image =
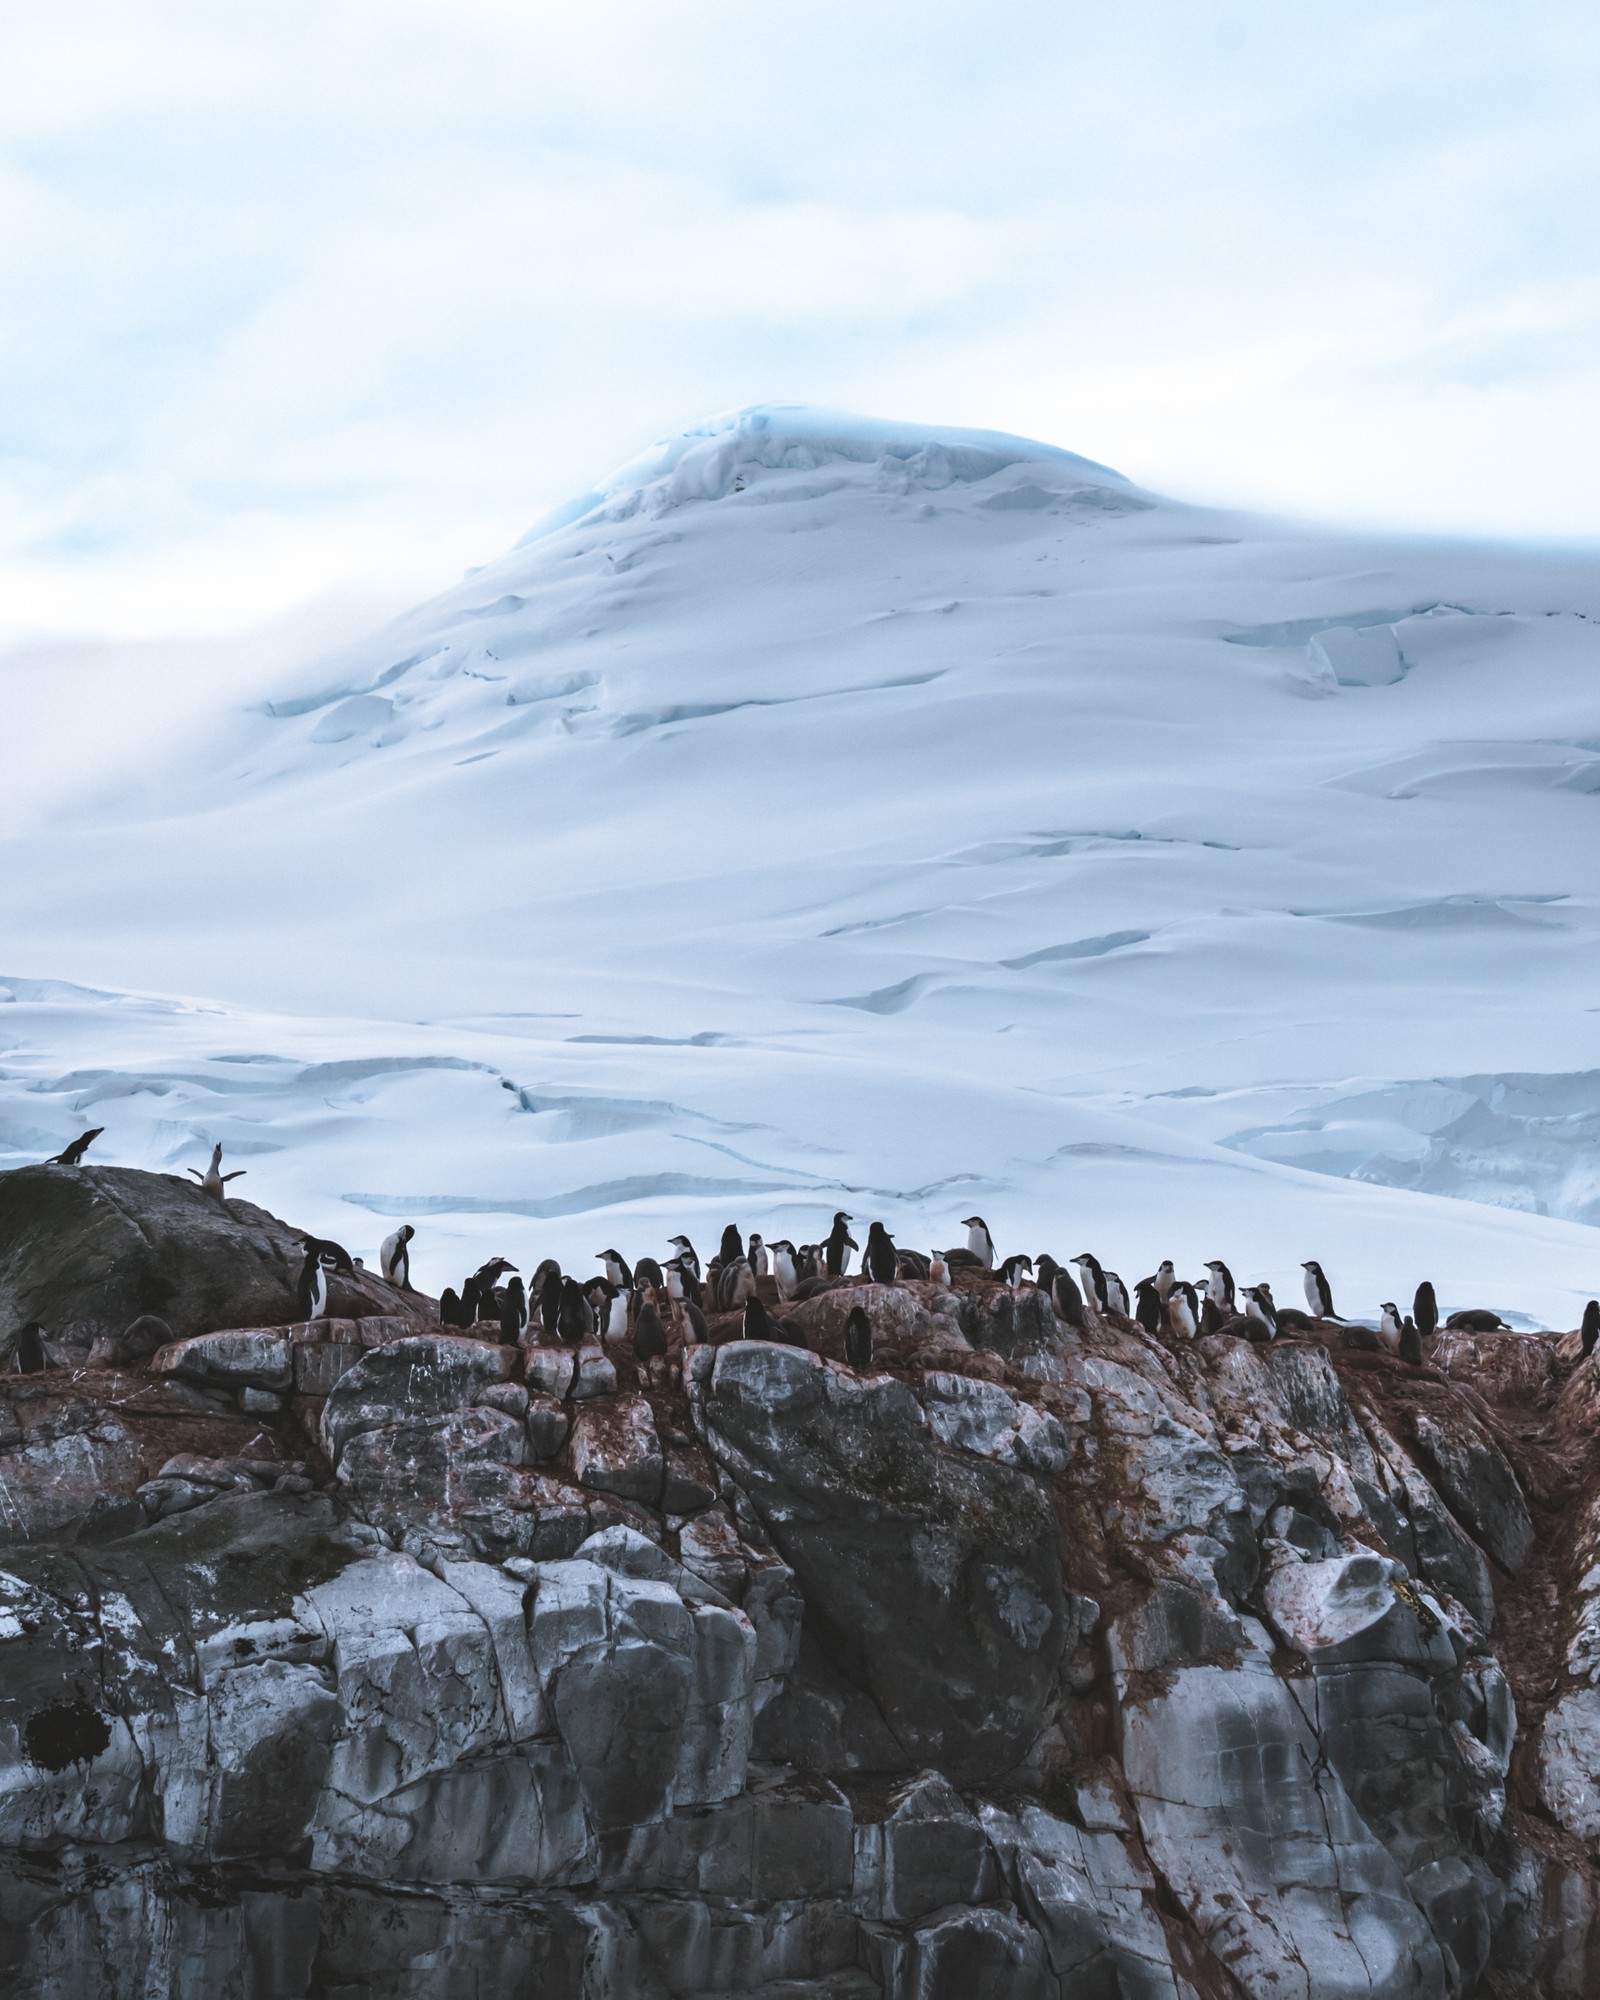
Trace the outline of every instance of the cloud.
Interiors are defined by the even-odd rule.
[[[45,29],[0,31],[0,580],[6,629],[160,631],[247,623],[348,577],[442,580],[470,535],[480,557],[659,431],[738,401],[788,397],[1043,433],[1159,487],[1391,524],[1574,539],[1600,534],[1600,500],[1572,462],[1573,417],[1600,402],[1600,300],[1588,231],[1600,166],[1582,85],[1600,37],[1589,10],[1567,5],[1315,4],[963,5],[617,0],[584,8],[503,0],[352,0],[223,11],[180,0],[63,1]]]

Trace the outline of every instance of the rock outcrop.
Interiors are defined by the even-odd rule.
[[[23,1997],[540,1994],[543,2000],[802,2000],[1375,2000],[1575,2000],[1600,1990],[1600,1387],[1574,1343],[1547,1336],[1443,1337],[1421,1370],[1326,1339],[1167,1341],[1113,1318],[1074,1333],[1040,1299],[970,1276],[959,1289],[850,1287],[804,1308],[820,1352],[730,1339],[683,1355],[680,1380],[641,1380],[628,1351],[520,1349],[377,1312],[304,1327],[253,1308],[234,1325],[182,1326],[143,1372],[83,1367],[0,1379],[0,1990]],[[869,1298],[880,1366],[857,1373],[832,1352],[843,1297]]]

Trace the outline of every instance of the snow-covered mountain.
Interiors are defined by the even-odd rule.
[[[1072,454],[1018,439],[763,407],[720,419],[645,454],[454,589],[360,645],[306,664],[245,704],[230,687],[184,705],[111,783],[73,785],[69,694],[38,744],[60,804],[4,842],[0,1164],[34,1156],[97,1122],[104,1158],[157,1168],[195,1162],[220,1137],[255,1198],[370,1252],[392,1216],[418,1219],[417,1272],[436,1285],[481,1251],[586,1261],[603,1242],[654,1248],[672,1227],[812,1236],[839,1205],[926,1246],[978,1208],[1007,1248],[1093,1249],[1132,1278],[1168,1253],[1191,1267],[1213,1254],[1297,1297],[1299,1259],[1317,1255],[1354,1311],[1433,1276],[1445,1300],[1525,1307],[1565,1326],[1600,1280],[1596,933],[1600,920],[1600,563],[1504,550],[1341,535],[1172,503]]]

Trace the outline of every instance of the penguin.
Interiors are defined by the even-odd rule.
[[[624,1292],[631,1291],[634,1281],[634,1274],[621,1254],[613,1248],[608,1248],[594,1255],[604,1266],[606,1277],[611,1284]]]
[[[1581,1358],[1586,1359],[1593,1354],[1600,1336],[1600,1300],[1591,1299],[1585,1306],[1581,1323]]]
[[[1000,1267],[1000,1274],[1006,1284],[1013,1290],[1020,1289],[1024,1270],[1031,1276],[1033,1271],[1033,1259],[1024,1253],[1007,1258]]]
[[[1050,1295],[1053,1308],[1058,1317],[1077,1330],[1087,1330],[1083,1296],[1078,1285],[1067,1270],[1058,1267],[1050,1287]]]
[[[439,1298],[439,1317],[442,1325],[462,1327],[468,1324],[465,1315],[460,1297],[452,1287],[446,1287]]]
[[[718,1252],[719,1261],[725,1264],[745,1256],[744,1238],[737,1225],[730,1223],[723,1229]]]
[[[848,1233],[847,1225],[853,1218],[841,1210],[835,1214],[831,1231],[823,1246],[827,1275],[833,1278],[843,1277],[848,1269],[850,1251],[859,1247]]]
[[[493,1305],[493,1296],[503,1276],[517,1269],[513,1264],[503,1257],[496,1257],[483,1264],[474,1275],[478,1285],[480,1298],[485,1305]]]
[[[13,1339],[11,1364],[14,1372],[28,1374],[43,1372],[49,1364],[46,1348],[46,1338],[44,1328],[37,1321],[28,1321],[18,1331]]]
[[[825,1275],[823,1251],[822,1246],[817,1244],[807,1244],[799,1247],[796,1256],[797,1282],[802,1283],[820,1278]]]
[[[604,1317],[603,1339],[608,1341],[626,1338],[629,1328],[629,1296],[627,1291],[611,1286]]]
[[[1423,1352],[1419,1330],[1412,1317],[1407,1315],[1403,1323],[1398,1347],[1399,1359],[1409,1367],[1420,1368],[1423,1364]]]
[[[1437,1331],[1439,1320],[1435,1290],[1431,1282],[1423,1281],[1417,1288],[1414,1296],[1413,1313],[1420,1339],[1431,1340]]]
[[[669,1261],[664,1270],[667,1289],[670,1297],[699,1306],[703,1304],[702,1286],[694,1269],[680,1257]],[[720,1270],[719,1266],[714,1265],[712,1270]]]
[[[502,1343],[509,1345],[517,1345],[528,1322],[528,1307],[522,1279],[519,1275],[513,1275],[505,1286],[499,1309],[499,1317]]]
[[[94,1140],[102,1134],[105,1128],[96,1126],[82,1133],[60,1152],[45,1163],[69,1168],[77,1166]]]
[[[1055,1276],[1060,1267],[1056,1260],[1047,1253],[1040,1253],[1035,1260],[1035,1281],[1039,1288],[1047,1293],[1051,1290]]]
[[[403,1290],[410,1290],[409,1267],[409,1246],[415,1234],[414,1226],[404,1223],[384,1239],[380,1247],[380,1271],[385,1280]]]
[[[1319,1321],[1310,1314],[1294,1307],[1277,1308],[1277,1329],[1280,1336],[1286,1333],[1307,1333],[1313,1331]]]
[[[1162,1318],[1163,1303],[1153,1277],[1138,1281],[1136,1285],[1135,1317],[1139,1325],[1152,1334],[1159,1332]]]
[[[559,1336],[562,1344],[576,1348],[594,1336],[595,1324],[593,1311],[576,1280],[570,1277],[560,1279],[560,1297],[557,1320]]]
[[[318,1251],[308,1243],[297,1283],[297,1297],[300,1317],[303,1322],[310,1322],[326,1317],[328,1300],[327,1274]]]
[[[872,1367],[873,1337],[871,1323],[863,1307],[857,1306],[848,1314],[844,1334],[845,1361],[854,1369],[864,1371]]]
[[[704,1314],[696,1303],[687,1300],[684,1306],[685,1344],[707,1344],[710,1340],[710,1331]]]
[[[1115,1271],[1107,1269],[1103,1274],[1106,1287],[1109,1309],[1125,1317],[1131,1316],[1131,1303],[1125,1283]]]
[[[758,1278],[769,1275],[769,1260],[767,1248],[759,1233],[752,1233],[749,1238],[746,1253],[747,1260]]]
[[[716,1298],[718,1311],[736,1310],[757,1292],[755,1274],[742,1254],[723,1265],[718,1269]]]
[[[668,1351],[668,1342],[665,1330],[653,1300],[645,1293],[635,1315],[633,1333],[633,1350],[635,1361],[642,1366],[665,1356]]]
[[[780,1301],[785,1301],[792,1297],[794,1291],[800,1280],[796,1264],[796,1253],[794,1245],[787,1239],[778,1239],[771,1244],[772,1272]]]
[[[893,1284],[896,1275],[897,1255],[893,1241],[880,1221],[870,1223],[867,1241],[862,1257],[862,1274],[874,1283],[884,1285]]]
[[[1269,1286],[1264,1283],[1244,1288],[1244,1316],[1263,1327],[1269,1341],[1277,1336],[1277,1315]]]
[[[1369,1328],[1354,1322],[1344,1322],[1343,1327],[1343,1345],[1364,1352],[1378,1352],[1383,1350],[1383,1341]]]
[[[895,1278],[901,1281],[928,1281],[932,1274],[931,1259],[921,1253],[907,1249],[895,1249]]]
[[[543,1336],[546,1341],[558,1341],[563,1338],[561,1324],[565,1279],[553,1260],[548,1260],[548,1265],[538,1290],[539,1310]]]
[[[1195,1287],[1186,1281],[1175,1280],[1167,1296],[1166,1309],[1169,1326],[1172,1332],[1180,1338],[1192,1340],[1197,1336],[1199,1319],[1198,1300]]]
[[[681,1257],[692,1269],[697,1279],[704,1277],[701,1262],[689,1238],[685,1235],[679,1235],[668,1240],[677,1256]]]
[[[1398,1307],[1392,1302],[1384,1302],[1380,1307],[1380,1325],[1378,1331],[1380,1340],[1392,1352],[1398,1351],[1403,1331]]]
[[[461,1324],[468,1329],[475,1327],[483,1311],[481,1289],[475,1277],[470,1277],[464,1281],[460,1298]]]
[[[1085,1297],[1092,1299],[1098,1310],[1103,1314],[1108,1308],[1108,1293],[1104,1271],[1098,1260],[1091,1253],[1081,1253],[1071,1260],[1079,1274]]]
[[[666,1281],[662,1266],[658,1261],[649,1256],[636,1261],[633,1273],[633,1289],[649,1288],[660,1292],[666,1289]],[[678,1253],[679,1260],[692,1271],[697,1281],[702,1277],[701,1265],[691,1250]],[[678,1239],[684,1242],[688,1239]]]
[[[1503,1330],[1509,1330],[1503,1320],[1490,1309],[1463,1309],[1452,1313],[1446,1321],[1447,1330],[1462,1330],[1478,1333]]]
[[[962,1226],[968,1229],[967,1249],[983,1269],[993,1269],[995,1262],[995,1247],[987,1225],[980,1216],[964,1218]]]
[[[951,1267],[946,1253],[935,1251],[930,1254],[928,1275],[931,1282],[941,1286],[948,1287],[951,1281]]]
[[[1206,1287],[1207,1296],[1223,1314],[1232,1314],[1235,1309],[1235,1293],[1234,1280],[1226,1265],[1217,1260],[1207,1262],[1206,1269],[1210,1275]]]
[[[184,1169],[197,1179],[203,1192],[220,1204],[226,1204],[226,1184],[235,1178],[244,1177],[247,1170],[236,1170],[226,1175],[221,1173],[220,1166],[223,1149],[220,1142],[215,1144],[209,1166],[203,1174],[198,1170],[191,1167]]]
[[[1304,1273],[1304,1290],[1309,1310],[1315,1319],[1333,1320],[1338,1318],[1334,1308],[1331,1286],[1318,1262],[1308,1260],[1303,1262],[1301,1267]]]
[[[1173,1259],[1164,1259],[1159,1265],[1152,1280],[1163,1305],[1170,1295],[1174,1286],[1177,1283]]]
[[[1207,1289],[1201,1296],[1201,1317],[1200,1330],[1202,1337],[1221,1332],[1233,1315],[1231,1311],[1219,1305]]]
[[[805,1347],[805,1341],[790,1332],[788,1322],[775,1319],[769,1314],[757,1295],[753,1294],[745,1301],[742,1337],[747,1340]]]

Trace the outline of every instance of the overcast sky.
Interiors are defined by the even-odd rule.
[[[1583,543],[1600,539],[1600,28],[1593,0],[1094,0],[564,0],[115,0],[0,13],[0,634],[234,630],[344,585],[418,596],[500,549],[533,519],[662,431],[746,401],[795,400],[1025,432],[1086,452],[1159,489],[1343,520]]]

